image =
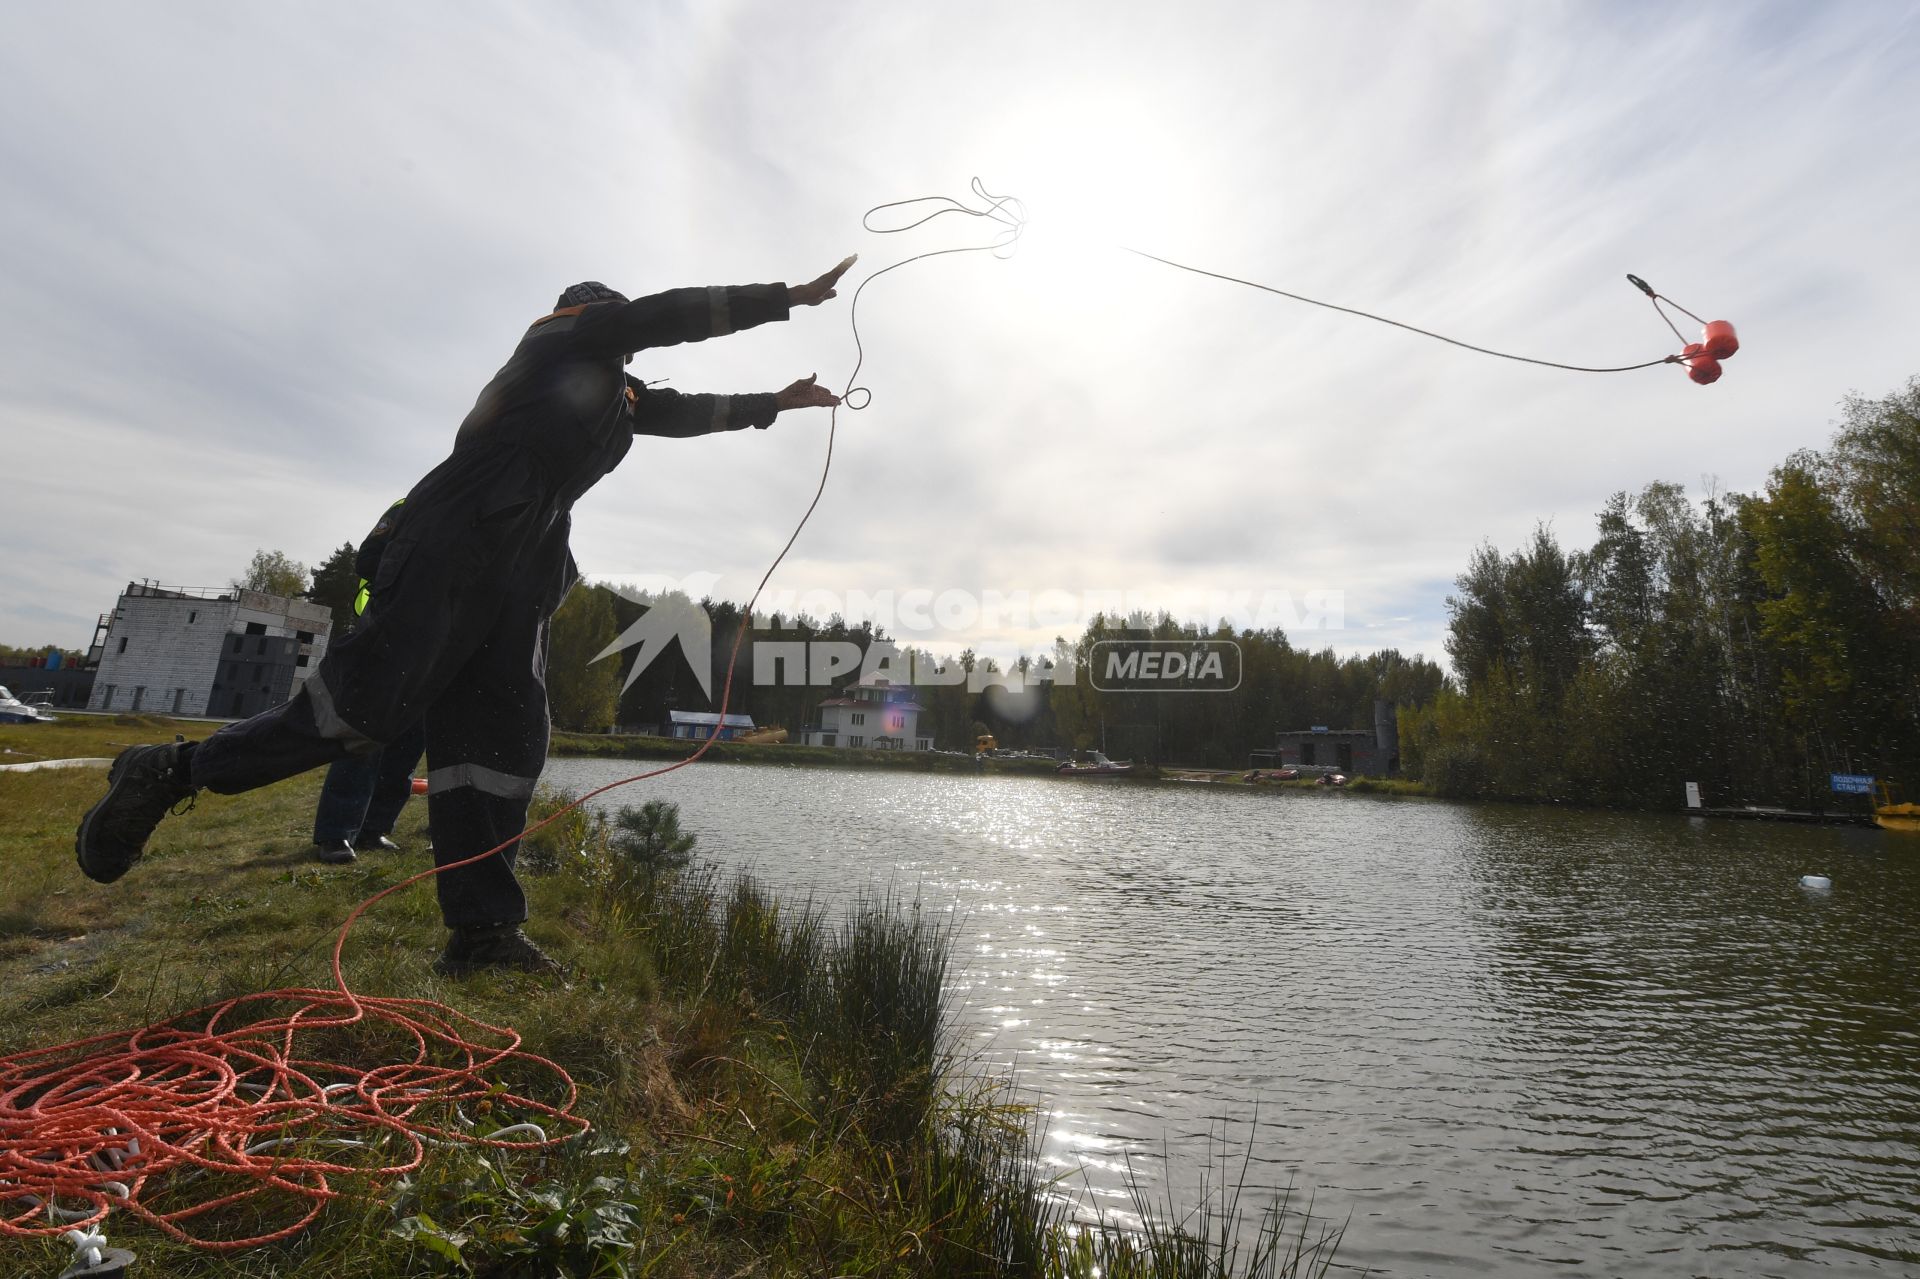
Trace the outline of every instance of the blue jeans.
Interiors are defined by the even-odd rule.
[[[412,774],[424,751],[424,725],[415,725],[375,754],[343,756],[330,765],[315,812],[313,839],[315,844],[351,843],[389,834],[411,793]]]

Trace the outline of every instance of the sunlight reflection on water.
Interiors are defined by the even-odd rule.
[[[864,888],[886,888],[958,910],[955,1047],[985,1070],[1014,1070],[1052,1120],[1041,1156],[1083,1207],[1124,1208],[1127,1178],[1185,1203],[1203,1171],[1246,1156],[1252,1201],[1292,1184],[1337,1221],[1352,1214],[1340,1262],[1391,1275],[1790,1275],[1850,1266],[1892,1274],[1920,1261],[1920,1037],[1913,957],[1920,949],[1920,857],[1868,832],[1297,793],[701,764],[606,799],[672,798],[709,858],[750,870],[775,890],[833,904]],[[609,760],[553,762],[548,780],[577,791],[639,770]],[[1834,877],[1831,894],[1809,897],[1797,878],[1812,870]]]

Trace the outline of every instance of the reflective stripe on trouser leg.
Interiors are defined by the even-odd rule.
[[[191,785],[222,794],[237,794],[338,760],[349,749],[347,741],[325,735],[317,724],[316,704],[310,696],[299,695],[248,719],[226,725],[193,747],[189,765]]]
[[[323,737],[342,742],[349,751],[358,754],[369,753],[378,749],[379,744],[349,723],[339,714],[321,671],[316,671],[303,682],[302,688],[309,700],[316,726]]]
[[[524,800],[532,796],[538,780],[537,776],[521,776],[470,763],[459,763],[429,770],[427,775],[429,795],[468,785],[485,793],[507,799]]]

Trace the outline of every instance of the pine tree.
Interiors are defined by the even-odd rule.
[[[333,618],[333,636],[337,638],[345,634],[355,619],[353,604],[359,588],[359,578],[355,568],[356,548],[349,542],[339,547],[313,570],[311,589],[306,593],[309,599],[328,608]]]

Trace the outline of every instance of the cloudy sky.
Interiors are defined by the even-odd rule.
[[[872,407],[844,414],[826,499],[772,585],[791,594],[1129,592],[1175,608],[1212,595],[1341,592],[1344,627],[1296,633],[1299,643],[1441,653],[1445,594],[1478,541],[1512,547],[1540,520],[1580,545],[1607,494],[1658,479],[1752,490],[1791,449],[1823,444],[1843,393],[1886,394],[1917,372],[1920,12],[1910,4],[1032,3],[461,3],[113,4],[16,7],[0,47],[0,211],[0,641],[82,646],[127,579],[220,586],[265,547],[311,562],[351,540],[444,454],[474,395],[565,283],[595,277],[633,294],[682,285],[804,280],[857,250],[850,282],[909,253],[968,242],[981,228],[946,218],[907,236],[863,232],[869,205],[985,183],[1024,199],[1033,221],[1012,260],[957,254],[886,275],[860,301]],[[576,557],[596,579],[709,581],[743,599],[804,508],[826,444],[826,413],[719,439],[644,442],[577,509]],[[1602,365],[1658,358],[1676,345],[1623,272],[1739,327],[1745,349],[1707,389],[1672,368],[1594,377],[1502,362],[1128,256],[1122,244],[1543,358]],[[686,390],[772,390],[807,372],[844,387],[855,353],[841,300],[726,341],[642,355],[634,370]],[[1005,624],[908,636],[947,650],[1012,634]]]

